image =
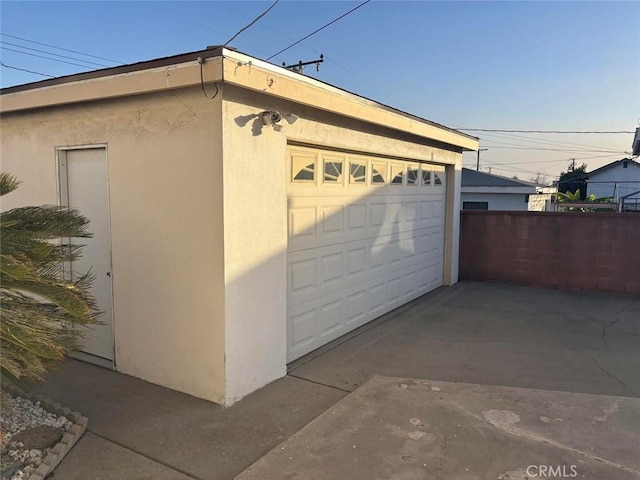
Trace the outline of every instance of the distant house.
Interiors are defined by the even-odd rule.
[[[622,197],[633,197],[640,189],[640,163],[634,160],[628,158],[620,159],[584,175],[587,182],[586,195],[594,194],[596,198],[609,197],[615,202],[619,202]]]
[[[555,186],[536,186],[536,195],[529,195],[528,210],[531,211],[554,211],[554,207],[553,205],[555,201],[554,196],[557,192],[557,185]]]
[[[528,211],[529,197],[536,194],[536,188],[533,184],[510,178],[469,169],[463,167],[462,171],[461,204],[463,210],[483,210]]]

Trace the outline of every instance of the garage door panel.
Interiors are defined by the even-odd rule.
[[[358,277],[362,277],[367,269],[367,247],[360,247],[352,248],[346,251],[346,278],[350,281],[357,281]]]
[[[342,298],[335,299],[321,305],[319,309],[319,313],[321,317],[319,323],[322,327],[322,330],[319,337],[324,338],[332,336],[340,330],[344,328],[345,324],[345,299],[341,297]]]
[[[319,149],[301,149],[311,153],[290,157],[290,167],[306,169],[299,176],[301,182],[290,181],[288,188],[289,230],[288,257],[288,362],[293,360],[442,285],[443,275],[445,200],[444,167],[377,158],[373,160],[350,154],[342,157],[334,152],[327,153]],[[357,175],[351,175],[351,161],[360,165]],[[289,178],[294,179],[299,174],[290,173]],[[344,162],[340,168],[335,167],[340,161]]]
[[[319,299],[314,298],[307,302],[289,308],[290,323],[293,323],[288,359],[290,361],[312,351],[320,346],[341,336],[416,298],[440,286],[434,278],[439,276],[438,271],[442,262],[436,262],[431,265],[427,264],[417,266],[404,272],[396,272],[387,278],[378,278],[330,294]]]
[[[347,229],[351,232],[356,232],[356,234],[360,234],[365,230],[367,225],[366,220],[367,204],[353,204],[347,206]]]
[[[316,308],[307,306],[306,310],[299,308],[293,308],[288,311],[288,335],[289,351],[296,352],[306,350],[311,351],[317,340],[316,330],[318,325],[316,312]]]
[[[308,207],[299,207],[289,210],[289,234],[290,240],[297,239],[303,237],[308,237],[315,238],[316,236],[317,217],[316,216],[317,210],[315,206]]]
[[[323,206],[319,207],[320,213],[320,220],[321,230],[320,228],[321,235],[328,239],[337,235],[342,235],[344,231],[344,223],[343,208],[341,204],[340,206]]]
[[[387,204],[384,200],[379,202],[373,203],[370,206],[370,227],[379,227],[384,225],[387,214]]]
[[[333,253],[320,257],[321,277],[321,284],[325,286],[330,286],[335,284],[344,280],[344,269],[343,252],[341,251],[337,253]]]
[[[432,200],[432,219],[439,223],[444,222],[445,210],[445,204],[444,200]]]
[[[427,227],[441,225],[444,220],[443,214],[438,214],[438,207],[432,207],[438,202],[435,195],[424,195],[414,199],[402,201],[401,197],[384,201],[368,199],[361,199],[351,205],[345,197],[334,197],[326,199],[316,197],[289,199],[289,251],[294,251],[334,244],[337,240],[343,243],[363,239],[371,239],[397,232],[404,232]]]
[[[406,302],[409,298],[410,299],[415,297],[417,290],[417,272],[410,272],[404,276],[403,281],[403,296]]]
[[[439,242],[442,237],[442,226],[429,229],[398,233],[377,239],[373,245],[368,245],[371,240],[362,240],[345,244],[339,244],[288,253],[289,278],[288,287],[288,304],[293,305],[326,295],[338,290],[347,288],[352,283],[390,274],[392,272],[405,270],[414,266],[441,260],[442,247],[433,247],[430,242],[434,241]]]
[[[304,292],[314,291],[318,286],[317,275],[317,258],[304,258],[297,261],[290,261],[288,267],[288,291],[290,295],[299,295]]]
[[[347,317],[346,326],[351,326],[355,323],[361,322],[366,315],[367,301],[367,289],[362,289],[350,294],[346,298]]]
[[[407,225],[415,228],[419,220],[418,211],[419,211],[418,206],[419,205],[417,200],[408,200],[403,203],[403,220]]]

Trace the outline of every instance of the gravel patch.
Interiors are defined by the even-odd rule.
[[[86,418],[40,396],[31,397],[12,385],[2,385],[2,408],[0,414],[0,427],[5,440],[0,456],[1,480],[42,480],[57,466],[64,456],[79,439],[86,429],[88,423]]]

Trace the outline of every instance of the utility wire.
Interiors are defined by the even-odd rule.
[[[484,160],[485,163],[489,163],[492,168],[496,170],[509,171],[513,171],[527,173],[535,175],[539,174],[554,178],[559,177],[559,175],[555,175],[547,173],[548,172],[535,171],[524,169],[517,167],[512,167],[502,168],[502,164],[494,162],[488,160]]]
[[[26,55],[45,59],[62,63],[78,66],[84,68],[91,68],[88,66],[57,59],[41,55],[34,54],[13,49],[5,47],[0,46],[0,49],[14,52]]]
[[[77,54],[94,58],[108,61],[113,63],[122,64],[124,63],[119,61],[99,56],[89,54],[78,51],[56,46],[49,44],[28,39],[4,33],[0,33],[0,35],[11,38],[20,40],[31,43],[45,46]]]
[[[273,4],[246,26],[241,29],[232,37],[226,42],[224,43],[223,47],[225,47],[232,41],[241,34],[241,33],[249,28],[268,13],[271,9],[275,7],[276,4],[278,4],[279,0],[275,0]]]
[[[503,166],[522,165],[528,165],[534,168],[539,164],[546,163],[554,163],[565,162],[573,160],[588,160],[597,158],[620,157],[617,155],[611,154],[609,155],[604,155],[566,158],[550,160],[538,160],[518,162],[508,162],[504,163],[502,162],[499,164]],[[476,162],[476,157],[466,157],[462,160],[472,162],[475,166]]]
[[[567,148],[563,149],[557,148],[546,148],[534,146],[502,146],[492,145],[488,143],[482,145],[492,149],[507,149],[520,150],[543,151],[572,152],[581,152],[598,153],[602,153],[619,154],[624,155],[624,151],[606,150],[591,150],[572,148]],[[493,142],[500,143],[504,144],[504,142],[500,142],[493,140]]]
[[[555,146],[559,145],[561,146],[568,145],[576,147],[602,150],[607,148],[594,145],[588,145],[584,143],[580,143],[549,139],[548,137],[542,138],[539,136],[533,136],[517,133],[486,133],[484,137],[495,137],[512,141],[520,141],[528,143],[545,144]]]
[[[467,131],[486,132],[492,132],[515,133],[530,133],[553,134],[631,134],[636,132],[628,131],[569,131],[547,130],[514,130],[492,129],[464,128],[460,127],[453,127],[459,130]]]
[[[89,64],[92,64],[98,66],[107,67],[109,66],[101,63],[83,60],[78,58],[46,51],[33,48],[27,47],[21,45],[3,41],[0,41],[0,44],[2,44],[37,52],[55,56],[58,57],[74,60]]]
[[[334,58],[325,54],[324,57],[325,62],[329,62],[333,64],[380,94],[403,108],[408,109],[408,106],[404,105],[396,99],[390,96],[375,86],[371,84],[356,74],[337,62]],[[281,32],[263,24],[259,24],[258,27],[268,30],[276,34],[289,41],[295,41],[292,37],[286,35]],[[251,18],[244,15],[240,12],[227,6],[226,4],[221,4],[222,7],[235,14],[246,19]],[[302,44],[302,46],[315,53],[320,54],[322,53],[320,51],[308,45]],[[267,53],[258,49],[251,47],[254,50],[260,52]],[[202,27],[209,29],[206,25],[200,24]]]
[[[267,58],[266,61],[268,61],[277,56],[296,45],[324,29],[348,15],[360,8],[372,0],[365,0],[365,1],[340,16],[311,33],[306,36]]]
[[[55,76],[42,73],[30,70],[8,65],[0,61],[0,66],[10,69],[16,70],[43,76],[53,78],[55,78]]]

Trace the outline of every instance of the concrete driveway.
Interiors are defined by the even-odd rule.
[[[524,409],[530,413],[543,406],[545,395],[553,395],[557,404],[573,403],[585,420],[573,422],[579,426],[616,402],[622,412],[615,418],[640,418],[640,364],[640,299],[484,283],[466,282],[427,295],[300,360],[291,366],[288,376],[265,387],[227,409],[126,376],[70,360],[43,385],[27,386],[90,417],[89,431],[58,468],[55,477],[69,479],[232,479],[264,456],[254,469],[269,462],[278,469],[277,450],[316,441],[330,425],[332,411],[364,410],[359,398],[371,398],[369,409],[383,408],[374,399],[390,398],[393,405],[398,391],[375,394],[376,388],[396,388],[398,384],[426,381],[430,386],[449,381],[475,385],[451,386],[448,398],[454,399],[468,391],[514,405],[523,389],[538,389]],[[634,441],[634,422],[617,422],[606,438],[609,444],[619,437]],[[522,444],[495,437],[493,456],[500,457],[506,445],[512,444],[514,457]],[[626,471],[624,455],[612,462],[633,476],[634,468]],[[504,471],[504,478],[524,478],[522,471]],[[580,442],[557,441],[581,453]],[[427,417],[429,403],[424,398],[418,406]],[[373,380],[350,396],[353,391],[376,376],[399,377]],[[446,431],[450,419],[432,427]],[[483,418],[483,409],[475,412],[468,408],[477,418]],[[559,458],[556,452],[540,458]],[[504,407],[485,410],[514,411]],[[308,467],[300,463],[298,473]],[[397,457],[418,458],[414,455],[401,455]],[[290,478],[305,478],[294,473]]]

